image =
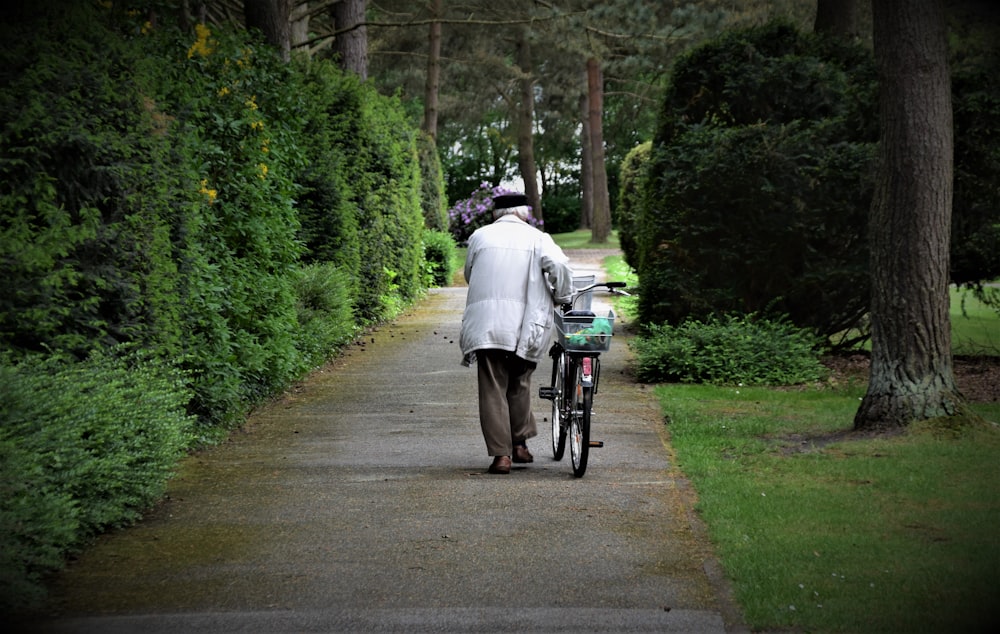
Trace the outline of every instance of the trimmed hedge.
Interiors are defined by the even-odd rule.
[[[733,312],[789,317],[795,324],[829,336],[860,325],[867,310],[868,292],[866,224],[873,189],[876,75],[870,55],[863,48],[808,34],[780,22],[729,33],[686,54],[674,65],[648,167],[647,195],[639,221],[621,228],[623,240],[637,243],[640,282],[640,319],[646,323],[670,323]]]
[[[6,282],[0,297],[0,454],[3,476],[0,524],[4,528],[1,604],[13,610],[30,604],[45,594],[39,580],[60,566],[63,556],[106,527],[129,523],[155,502],[184,450],[222,437],[254,407],[326,361],[365,326],[392,316],[422,293],[432,278],[424,246],[427,191],[441,191],[440,173],[426,166],[422,177],[415,127],[408,123],[398,100],[378,95],[372,87],[322,61],[283,63],[275,52],[240,29],[197,26],[192,32],[152,25],[112,4],[41,0],[11,7],[0,29],[5,45],[0,51],[0,274]]]

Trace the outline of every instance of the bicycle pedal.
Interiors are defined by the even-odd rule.
[[[595,441],[591,440],[588,445],[593,448],[600,448],[604,447],[604,442],[602,441]]]
[[[553,400],[555,397],[555,389],[552,387],[539,387],[539,397],[543,399],[549,400]]]

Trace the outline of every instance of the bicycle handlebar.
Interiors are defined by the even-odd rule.
[[[611,282],[603,282],[595,283],[579,289],[575,289],[570,298],[569,302],[562,305],[564,312],[572,309],[576,301],[581,295],[598,288],[603,288],[612,294],[626,296],[631,295],[622,289],[628,285],[622,281],[613,281]]]

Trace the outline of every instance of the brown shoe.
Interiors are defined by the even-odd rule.
[[[533,456],[525,445],[515,445],[513,452],[513,462],[518,463],[529,463],[533,462]]]
[[[507,456],[496,456],[488,470],[488,473],[493,474],[509,474],[511,470],[511,458]]]

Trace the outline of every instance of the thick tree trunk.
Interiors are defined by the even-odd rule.
[[[368,56],[367,33],[365,23],[366,0],[341,0],[334,4],[331,10],[336,34],[333,46],[334,52],[337,56],[340,67],[344,70],[355,74],[365,80],[367,76]]]
[[[900,427],[919,420],[960,413],[962,400],[955,386],[951,354],[948,283],[952,190],[952,113],[944,15],[939,0],[874,0],[875,51],[879,69],[881,133],[877,184],[870,217],[872,296],[872,355],[870,383],[855,418],[855,430]]]
[[[267,42],[279,50],[283,59],[288,62],[290,55],[290,17],[292,0],[244,0],[243,5],[246,25],[247,29],[256,28],[262,32]]]
[[[593,216],[593,192],[594,194],[592,152],[590,136],[590,124],[589,103],[586,90],[580,99],[581,121],[581,203],[580,228],[587,229],[591,227]],[[587,78],[586,72],[583,79],[586,86]]]
[[[603,103],[603,81],[601,69],[597,60],[591,57],[587,63],[591,159],[593,174],[593,200],[592,243],[605,243],[610,233],[610,203],[605,162],[602,119]]]
[[[433,20],[430,25],[428,38],[429,48],[425,87],[424,121],[423,128],[433,139],[437,140],[438,104],[440,81],[440,64],[442,31],[439,19],[442,14],[442,0],[431,0],[430,7]]]
[[[532,70],[531,53],[528,29],[522,29],[517,52],[517,62],[521,72],[518,126],[518,163],[524,186],[524,192],[533,211],[533,216],[539,220],[544,220],[537,177],[537,165],[534,157],[533,142],[534,96],[534,81],[531,74]]]

